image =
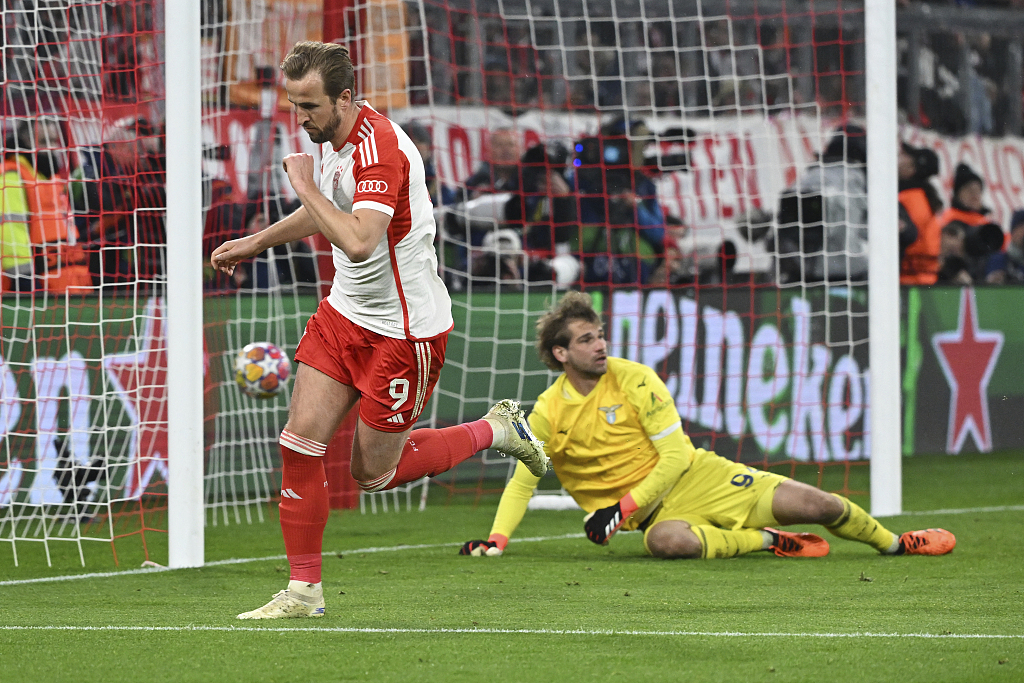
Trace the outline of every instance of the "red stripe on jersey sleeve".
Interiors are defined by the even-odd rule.
[[[386,207],[393,212],[397,206],[399,194],[404,190],[408,193],[409,163],[407,157],[399,150],[398,139],[389,121],[383,118],[367,116],[367,120],[374,124],[372,133],[356,144],[356,149],[353,153],[354,162],[353,175],[355,182],[355,191],[353,197],[353,206],[355,210],[360,202],[369,202]]]
[[[411,211],[409,199],[409,188],[407,183],[399,195],[395,215],[388,229],[388,239],[389,253],[397,291],[402,306],[404,331],[407,338],[411,337],[409,313],[396,253],[396,245],[411,232]]]

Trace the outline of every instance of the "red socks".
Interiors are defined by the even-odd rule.
[[[408,438],[397,467],[374,480],[357,482],[364,491],[373,492],[390,489],[419,479],[425,476],[434,476],[449,470],[479,451],[490,447],[493,439],[493,430],[488,422],[481,420],[441,429],[421,429],[413,431]]]
[[[281,487],[280,520],[292,580],[318,584],[321,580],[323,533],[329,513],[329,495],[323,460],[327,446],[284,430],[280,438],[283,470]],[[413,431],[408,438],[399,463],[395,469],[370,482],[357,482],[366,491],[380,491],[444,472],[491,445],[494,431],[485,420],[478,421],[441,429],[422,429]]]
[[[283,466],[280,505],[280,521],[291,572],[290,579],[310,583],[321,582],[322,546],[323,533],[329,513],[329,495],[323,461],[326,446],[284,431],[280,439]]]

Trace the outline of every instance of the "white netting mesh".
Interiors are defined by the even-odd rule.
[[[589,290],[603,311],[614,353],[642,361],[662,372],[693,440],[728,456],[764,464],[862,460],[867,455],[866,377],[861,132],[849,126],[863,105],[863,24],[861,8],[704,0],[566,0],[477,3],[458,0],[219,0],[202,3],[205,253],[292,210],[296,198],[280,170],[283,155],[316,149],[293,124],[276,65],[296,40],[328,37],[351,47],[361,95],[408,129],[427,159],[438,222],[438,259],[454,301],[455,322],[444,371],[426,415],[438,427],[480,417],[497,398],[514,397],[529,405],[553,377],[537,360],[531,344],[535,318],[566,286]],[[52,162],[56,187],[71,203],[55,238],[17,242],[5,217],[3,252],[0,491],[0,537],[16,551],[33,541],[136,538],[163,527],[166,413],[163,395],[162,218],[162,119],[174,96],[163,92],[163,2],[24,2],[5,3],[5,153]],[[264,504],[276,495],[277,435],[286,417],[287,396],[263,403],[241,395],[231,380],[234,354],[249,341],[272,341],[291,353],[332,272],[326,241],[310,239],[275,249],[228,278],[206,274],[206,495],[209,524],[261,519]],[[437,479],[450,493],[499,491],[507,462],[487,455]],[[850,490],[843,466],[833,489]],[[415,505],[420,491],[388,501]],[[364,498],[368,510],[385,500]]]
[[[0,322],[3,443],[0,458],[0,540],[10,542],[13,558],[42,549],[47,561],[84,560],[88,540],[111,544],[116,555],[123,542],[142,546],[166,525],[166,362],[163,312],[165,195],[160,124],[163,110],[162,3],[51,2],[7,2],[3,8],[4,58],[3,230],[0,234]]]

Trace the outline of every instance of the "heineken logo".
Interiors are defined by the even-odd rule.
[[[869,457],[866,313],[855,292],[846,288],[845,294],[821,293],[816,301],[782,293],[773,288],[753,310],[728,310],[712,295],[702,294],[700,303],[678,291],[621,291],[611,294],[610,354],[641,362],[660,373],[689,432],[698,441],[701,430],[740,441],[751,454],[763,454],[806,461],[855,460]],[[734,305],[750,304],[749,296]]]

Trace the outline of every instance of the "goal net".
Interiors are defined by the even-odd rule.
[[[423,420],[438,427],[480,417],[495,400],[512,396],[529,406],[554,377],[535,357],[532,328],[539,314],[567,288],[587,290],[603,314],[612,354],[646,363],[663,375],[693,443],[734,459],[800,476],[833,491],[864,492],[856,467],[868,456],[864,143],[863,12],[856,4],[838,3],[823,11],[785,4],[705,0],[542,0],[484,3],[447,0],[218,0],[202,4],[204,258],[221,242],[256,230],[295,209],[296,197],[279,169],[288,152],[317,150],[294,124],[276,66],[293,43],[306,39],[336,40],[349,46],[356,64],[358,94],[406,128],[426,159],[438,227],[437,254],[455,308],[445,368]],[[163,114],[174,98],[162,88],[164,0],[40,2],[5,4],[5,171],[0,384],[0,537],[17,557],[38,550],[62,563],[81,562],[92,547],[117,558],[162,560],[166,514],[166,405],[162,181]],[[277,437],[286,417],[288,395],[262,402],[243,395],[233,383],[234,356],[247,342],[271,341],[292,355],[305,323],[333,277],[329,244],[313,238],[276,248],[227,276],[205,273],[204,372],[207,524],[259,521],[277,493]],[[449,496],[500,492],[511,463],[486,452],[433,481]],[[43,212],[42,189],[57,207],[46,225],[26,215]],[[15,234],[7,215],[28,217]],[[37,175],[17,171],[17,156]]]
[[[355,3],[342,15],[344,36],[363,58],[361,87],[370,99],[388,104],[390,115],[422,140],[433,173],[441,268],[456,305],[456,325],[430,417],[440,424],[475,418],[496,398],[513,395],[529,406],[553,378],[533,352],[533,325],[539,313],[566,288],[588,290],[602,311],[612,354],[645,363],[663,375],[694,445],[848,494],[866,492],[866,470],[850,469],[868,458],[866,143],[864,133],[864,21],[861,7],[839,3],[827,11],[793,10],[791,5],[708,0],[628,2],[611,1],[466,3],[455,0],[425,0],[415,3]],[[499,488],[511,464],[486,454],[435,480],[453,492],[479,495]]]
[[[61,2],[43,0],[35,3],[6,3],[2,11],[5,34],[3,101],[3,229],[0,235],[0,434],[0,541],[7,543],[14,562],[37,553],[53,564],[84,563],[90,548],[141,563],[166,526],[167,434],[164,292],[165,196],[161,123],[164,105],[160,3]]]

